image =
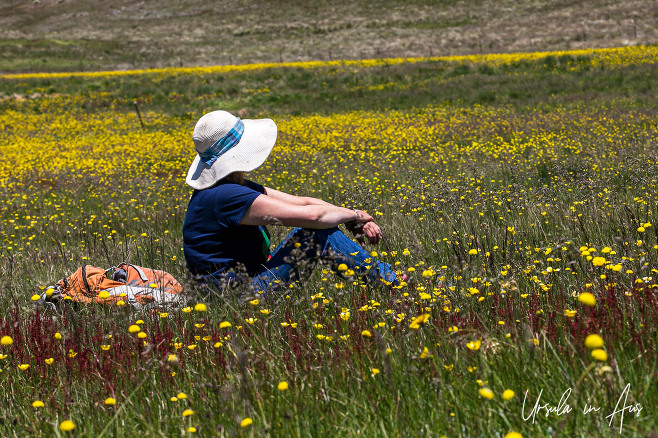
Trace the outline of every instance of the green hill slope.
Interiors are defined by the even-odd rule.
[[[162,1],[108,0],[5,0],[0,7],[0,71],[54,71],[141,68],[181,65],[208,65],[309,60],[370,58],[572,49],[588,47],[606,47],[655,42],[658,37],[658,6],[651,0],[625,1],[592,0],[580,1],[553,0],[528,2],[480,0],[452,1],[413,0],[402,2],[385,0],[375,1],[273,1],[251,0],[209,3],[200,0]]]

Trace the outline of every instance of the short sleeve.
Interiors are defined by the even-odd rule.
[[[262,192],[248,186],[230,183],[222,185],[220,190],[217,191],[217,195],[214,202],[216,218],[220,224],[225,227],[233,227],[239,225],[243,217],[248,209],[254,201]]]
[[[257,183],[253,182],[249,180],[245,180],[245,185],[250,188],[254,190],[260,192],[258,193],[264,194],[265,192],[265,190],[263,186]]]

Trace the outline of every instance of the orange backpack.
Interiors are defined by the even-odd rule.
[[[177,304],[181,301],[182,285],[168,272],[123,263],[115,267],[104,269],[88,265],[80,267],[74,274],[60,280],[54,288],[50,288],[42,296],[42,301],[53,302],[53,292],[59,292],[54,296],[58,298],[69,299],[75,302],[88,303],[92,302],[114,304],[120,301],[137,306],[151,304]]]

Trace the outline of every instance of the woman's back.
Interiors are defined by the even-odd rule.
[[[265,192],[263,186],[246,180],[243,185],[221,179],[216,185],[206,189],[194,191],[189,203],[183,227],[184,254],[189,272],[198,275],[207,275],[242,263],[249,273],[254,273],[266,262],[269,248],[261,227],[245,225],[240,225],[240,221],[255,199]]]

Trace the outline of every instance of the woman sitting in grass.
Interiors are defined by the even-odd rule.
[[[271,119],[242,120],[224,111],[214,111],[199,118],[193,133],[193,140],[198,154],[188,172],[186,182],[195,189],[191,197],[183,226],[184,254],[188,269],[196,278],[220,285],[237,278],[236,271],[245,270],[256,292],[263,293],[274,285],[300,275],[300,266],[312,266],[320,259],[330,260],[335,267],[342,264],[373,279],[380,279],[387,283],[397,283],[396,274],[389,264],[379,262],[336,227],[343,223],[362,240],[364,235],[372,244],[377,244],[382,236],[381,230],[370,215],[362,211],[339,207],[315,198],[295,196],[260,185],[244,178],[244,173],[256,169],[267,159],[277,139],[277,126]],[[294,227],[270,255],[270,240],[266,225],[280,225]]]

